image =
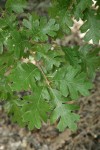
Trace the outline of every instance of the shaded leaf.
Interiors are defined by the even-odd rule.
[[[13,0],[7,0],[6,4],[6,8],[9,12],[13,11],[17,13],[23,13],[24,9],[27,7],[27,3],[26,0],[15,0],[17,1]]]
[[[64,67],[63,69],[59,69],[53,79],[54,81],[59,83],[60,87],[62,85],[62,81],[66,83],[63,85],[67,85],[65,86],[66,88],[66,93],[68,96],[68,92],[69,90],[69,95],[70,95],[72,99],[77,99],[79,97],[79,93],[84,96],[88,96],[89,94],[89,89],[93,88],[92,87],[92,85],[88,80],[87,82],[86,75],[86,74],[82,72],[81,72],[80,68],[76,68],[76,69],[71,66],[66,67],[68,68]],[[63,73],[63,77],[62,75],[61,73]],[[63,90],[62,93],[63,95]],[[65,94],[65,91],[64,92]]]
[[[99,20],[100,16],[93,14],[96,12],[92,11],[88,11],[90,12],[87,12],[85,16],[85,20],[86,20],[84,24],[82,25],[81,30],[82,33],[86,32],[86,35],[84,36],[84,40],[88,42],[88,41],[93,40],[94,45],[95,44],[98,44],[100,39],[100,24],[99,26],[100,22],[100,18]]]

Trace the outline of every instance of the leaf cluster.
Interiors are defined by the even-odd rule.
[[[57,126],[60,131],[65,130],[67,126],[73,131],[77,129],[77,124],[76,124],[79,119],[79,115],[74,111],[80,108],[74,102],[81,96],[88,96],[91,88],[93,87],[92,80],[94,79],[96,70],[99,69],[100,63],[100,58],[99,56],[100,48],[98,44],[100,40],[100,4],[98,0],[94,7],[91,5],[93,4],[92,0],[52,0],[51,5],[48,11],[48,18],[39,16],[34,13],[26,13],[25,17],[21,20],[19,20],[19,16],[23,14],[27,8],[27,0],[7,0],[5,7],[5,10],[2,10],[2,15],[0,18],[0,100],[6,100],[5,107],[7,111],[10,115],[13,121],[16,122],[23,127],[27,126],[31,130],[35,127],[39,129],[41,126],[43,121],[46,122],[49,120],[51,124],[57,122]],[[73,25],[73,17],[77,20],[81,19],[85,22],[80,29],[82,33],[86,33],[84,37],[84,41],[82,46],[74,46],[70,47],[57,45],[56,39],[60,38],[67,34],[70,34],[70,29]],[[15,94],[23,91],[25,94],[28,90],[30,94],[19,96],[19,94]],[[92,39],[93,44],[87,43]]]

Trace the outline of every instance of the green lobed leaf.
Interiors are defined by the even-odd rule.
[[[48,22],[47,19],[44,17],[43,17],[39,19],[34,18],[34,16],[30,15],[28,20],[24,19],[23,21],[23,25],[27,28],[29,29],[29,36],[33,37],[32,38],[32,40],[39,41],[46,41],[48,40],[48,36],[54,37],[56,34],[56,33],[59,29],[59,25],[57,24],[56,23],[54,19],[50,19]],[[34,34],[34,38],[33,36]]]
[[[71,13],[70,14],[68,10],[67,9],[67,5],[68,7],[70,2],[68,1],[63,1],[63,4],[61,1],[57,2],[59,1],[54,1],[53,6],[49,9],[49,13],[52,18],[55,18],[57,22],[58,22],[60,26],[60,30],[62,30],[64,32],[69,34],[70,32],[70,27],[74,26],[73,25],[73,23]]]
[[[24,9],[27,7],[27,3],[26,0],[15,0],[17,1],[13,0],[7,0],[6,5],[6,9],[10,12],[15,11],[13,12],[19,13],[23,13]]]
[[[23,90],[28,90],[30,86],[31,78],[34,83],[35,81],[36,80],[40,80],[41,76],[40,72],[36,66],[33,65],[35,64],[27,63],[19,63],[15,66],[14,67],[14,68],[9,76],[10,83],[12,90],[18,91]]]
[[[14,99],[9,100],[8,105],[7,103],[6,109],[8,109],[8,111],[11,117],[13,122],[17,122],[19,125],[23,127],[24,126],[29,126],[27,127],[31,130],[35,127],[39,129],[41,126],[42,121],[47,122],[48,117],[47,112],[49,112],[49,104],[44,100],[45,96],[46,95],[42,95],[42,91],[43,93],[44,89],[47,90],[43,87],[35,87],[34,91],[34,95],[33,92],[31,95],[25,96],[24,96],[22,101],[19,99],[15,97],[13,97]]]
[[[80,58],[79,54],[78,47],[72,47],[74,48],[68,47],[64,47],[63,45],[62,49],[65,55],[65,57],[66,61],[70,63],[70,65],[77,66],[80,62]]]
[[[91,45],[83,45],[85,46],[81,46],[79,49],[80,55],[82,62],[81,61],[82,67],[83,68],[86,73],[87,71],[87,73],[89,77],[89,78],[93,79],[95,76],[95,72],[100,66],[100,56],[98,55],[100,51],[100,48],[96,48]]]
[[[51,115],[51,123],[55,123],[53,122],[58,121],[58,123],[57,127],[60,131],[64,131],[66,127],[68,127],[72,130],[75,131],[77,128],[76,122],[79,120],[79,115],[76,114],[71,111],[78,109],[78,107],[74,105],[70,104],[72,105],[66,104],[62,104],[61,100],[61,96],[59,92],[60,91],[58,91],[54,89],[52,89],[52,92],[54,96],[54,100],[56,104],[56,107],[53,111]]]
[[[34,48],[36,51],[37,56],[36,54],[36,60],[41,61],[42,59],[42,66],[45,67],[46,70],[48,71],[52,70],[54,66],[59,67],[61,63],[62,61],[63,63],[63,60],[62,55],[60,50],[53,51],[51,50],[51,46],[47,44],[40,44],[42,45],[38,45],[34,46]]]
[[[91,1],[93,0],[77,0],[77,3],[75,7],[74,15],[76,19],[81,19],[79,18],[83,19],[84,15],[84,11],[88,8],[89,10],[91,7],[93,2]]]
[[[60,68],[57,72],[53,79],[55,82],[59,84],[60,88],[61,91],[64,96],[67,96],[69,94],[71,98],[75,100],[76,99],[78,99],[79,95],[79,93],[84,96],[88,96],[89,94],[89,89],[93,88],[92,87],[92,85],[88,80],[87,82],[86,75],[86,74],[82,72],[81,73],[81,69],[79,67],[75,69],[75,68],[71,66],[67,66],[67,67]],[[65,85],[66,89],[67,89],[65,94],[65,91],[63,89],[63,87],[61,87]],[[63,85],[62,84],[62,81],[66,83]]]
[[[24,53],[28,53],[24,51],[26,50],[29,51],[29,50],[31,46],[31,45],[28,41],[27,37],[25,36],[23,32],[18,32],[18,31],[14,29],[15,30],[12,30],[9,34],[9,36],[5,43],[6,48],[7,46],[8,51],[15,53],[14,54],[15,59],[18,59],[22,57],[25,57],[24,55],[26,54]]]
[[[15,29],[17,24],[16,17],[15,15],[8,16],[6,13],[5,16],[0,18],[0,42],[4,45],[6,45],[7,40],[10,38],[10,34],[12,33],[10,33],[13,29],[14,27]]]
[[[16,23],[16,16],[13,14],[10,16],[7,14],[6,13],[4,17],[0,17],[0,33],[4,28],[6,31],[6,27],[12,28]]]
[[[61,106],[56,108],[55,109],[53,113],[51,119],[52,117],[51,122],[54,122],[60,118],[60,120],[57,126],[57,127],[59,130],[60,131],[64,131],[66,127],[68,127],[73,131],[75,131],[77,128],[76,122],[79,121],[79,115],[76,114],[71,112],[72,111],[67,109],[69,108],[64,105]]]
[[[100,22],[100,18],[99,20],[100,16],[99,17],[97,13],[96,16],[94,11],[87,11],[86,15],[85,16],[85,20],[86,20],[84,24],[83,24],[81,28],[80,28],[82,33],[86,32],[86,35],[84,36],[84,40],[88,42],[88,41],[92,40],[94,44],[98,44],[100,39],[100,24],[99,26]]]
[[[44,87],[40,87],[42,88],[38,88],[35,90],[35,94],[34,94],[30,96],[26,97],[26,104],[22,106],[23,116],[22,116],[24,123],[25,121],[27,125],[28,123],[28,128],[31,130],[35,127],[39,129],[41,126],[41,122],[44,121],[46,122],[48,118],[47,113],[48,111],[49,113],[49,107],[48,103],[44,100],[42,96],[42,92]]]
[[[24,127],[26,125],[23,121],[22,119],[22,115],[23,113],[21,103],[19,107],[17,103],[18,103],[17,99],[15,102],[15,98],[13,102],[12,100],[8,105],[10,105],[9,112],[11,118],[14,123],[16,122],[17,123],[21,126]],[[8,107],[7,105],[6,107]]]

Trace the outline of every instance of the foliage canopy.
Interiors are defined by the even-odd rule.
[[[13,121],[16,122],[23,127],[26,126],[31,130],[35,127],[39,129],[43,121],[47,122],[49,119],[51,123],[55,123],[57,121],[58,125],[57,126],[60,131],[63,131],[67,126],[72,130],[76,130],[77,126],[76,124],[79,119],[79,115],[75,114],[75,110],[80,108],[73,102],[81,96],[89,96],[89,90],[93,87],[92,82],[95,76],[95,71],[99,69],[100,61],[99,53],[100,51],[100,47],[98,46],[100,39],[100,4],[99,0],[95,0],[97,1],[94,7],[92,0],[51,0],[50,6],[48,10],[48,17],[42,17],[33,13],[27,13],[27,8],[28,2],[25,0],[7,0],[5,6],[5,10],[0,9],[1,10],[0,25],[0,100],[5,100],[5,107],[7,111],[10,115]],[[71,34],[70,29],[73,25],[73,18],[77,20],[82,19],[84,23],[79,30],[83,33],[86,33],[84,37],[82,46],[66,46],[54,44],[56,40],[61,38],[67,34]],[[18,93],[23,91],[30,92],[21,98]],[[24,12],[26,16],[22,18],[22,20],[19,19]],[[87,43],[92,39],[93,44]]]

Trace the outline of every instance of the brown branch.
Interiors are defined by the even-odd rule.
[[[47,78],[45,74],[42,69],[42,68],[37,61],[36,65],[39,69],[44,77],[48,86],[50,86],[50,82]]]

